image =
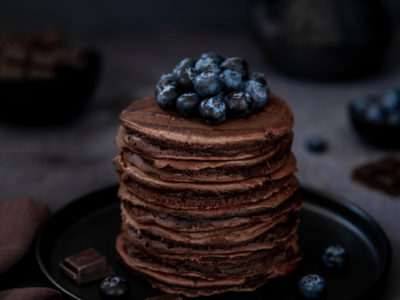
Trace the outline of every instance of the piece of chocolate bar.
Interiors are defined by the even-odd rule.
[[[0,77],[11,77],[9,78],[21,77],[23,74],[23,70],[22,66],[14,64],[11,64],[5,61],[0,59]]]
[[[97,280],[109,276],[114,275],[114,271],[112,267],[108,264],[104,256],[99,253],[93,249],[88,249],[76,254],[66,258],[59,264],[62,272],[75,281],[78,285],[89,282]]]
[[[183,298],[181,296],[177,295],[172,295],[166,294],[164,295],[163,295],[155,297],[150,298],[146,298],[146,300],[183,300]]]
[[[400,157],[388,156],[376,162],[369,163],[365,165],[358,167],[353,171],[352,175],[352,179],[367,186],[378,190],[390,195],[395,196],[400,195]]]

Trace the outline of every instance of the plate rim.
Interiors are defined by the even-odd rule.
[[[355,203],[341,196],[328,191],[324,191],[305,185],[301,184],[299,190],[303,193],[312,195],[314,197],[322,198],[324,202],[344,208],[367,222],[368,224],[373,226],[381,241],[384,249],[384,261],[382,270],[373,284],[366,289],[363,295],[368,295],[371,293],[375,293],[379,286],[381,286],[390,271],[393,258],[393,252],[390,240],[385,232],[378,222],[367,212]],[[35,254],[36,260],[41,270],[47,279],[56,287],[68,296],[79,300],[81,299],[66,289],[54,279],[46,268],[41,252],[41,246],[43,237],[48,229],[48,225],[56,221],[58,215],[68,210],[71,210],[74,206],[79,205],[81,201],[90,198],[94,195],[117,189],[119,185],[117,184],[113,184],[106,187],[92,191],[78,197],[56,210],[44,225],[37,236],[35,243]],[[318,205],[319,203],[312,201],[307,201],[314,205],[321,206],[326,209],[326,205]],[[105,203],[102,202],[98,207],[104,207]],[[115,203],[110,201],[109,205]]]

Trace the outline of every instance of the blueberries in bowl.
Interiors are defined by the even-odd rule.
[[[298,283],[298,288],[299,292],[304,298],[309,299],[319,299],[325,294],[326,290],[326,280],[321,276],[317,274],[308,274],[310,275],[303,276]]]
[[[210,124],[219,124],[225,121],[227,117],[231,118],[246,117],[252,113],[263,108],[267,104],[270,91],[270,86],[263,73],[257,72],[249,73],[248,63],[244,59],[237,57],[233,57],[225,59],[217,52],[210,51],[202,54],[198,60],[191,58],[185,58],[176,65],[172,72],[162,75],[155,88],[156,101],[162,109],[176,109],[182,116],[187,118],[200,116],[205,123]]]
[[[372,144],[380,146],[395,147],[400,146],[400,140],[397,138],[400,134],[400,91],[392,89],[393,90],[388,90],[379,95],[375,95],[358,98],[352,101],[349,106],[350,119],[353,127],[358,134],[366,141]]]

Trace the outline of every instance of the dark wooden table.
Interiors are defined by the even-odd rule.
[[[88,40],[102,51],[105,62],[102,77],[94,99],[80,117],[69,124],[47,128],[30,128],[7,124],[0,124],[0,201],[28,195],[47,203],[55,211],[76,197],[117,182],[111,159],[118,152],[112,143],[119,123],[118,113],[133,100],[153,93],[153,87],[161,73],[170,71],[175,63],[185,56],[197,57],[201,52],[211,49],[217,50],[225,56],[240,56],[247,58],[252,69],[263,72],[268,75],[273,91],[284,97],[290,104],[296,117],[294,151],[298,160],[298,176],[302,184],[338,195],[355,203],[368,212],[385,230],[391,241],[394,255],[392,269],[382,293],[382,299],[393,300],[400,298],[400,286],[398,282],[400,275],[400,197],[393,198],[354,183],[349,176],[356,166],[380,158],[390,152],[371,147],[361,142],[350,127],[346,106],[351,98],[396,86],[400,87],[400,58],[398,48],[394,47],[388,57],[387,64],[381,73],[369,78],[348,82],[315,82],[288,78],[268,68],[268,59],[253,38],[246,32],[176,32],[161,31],[149,33],[138,33],[93,37]],[[3,275],[1,286],[6,287],[47,284],[35,263],[34,256],[32,252],[15,270]],[[320,135],[329,141],[329,150],[323,154],[313,154],[307,151],[304,145],[306,138],[311,135]],[[63,106],[54,99],[54,112]],[[29,265],[33,270],[26,271]]]

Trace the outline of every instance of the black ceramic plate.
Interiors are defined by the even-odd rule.
[[[273,281],[252,293],[229,293],[218,296],[208,297],[206,299],[264,299],[298,299],[296,283],[301,276],[310,273],[318,273],[326,276],[328,288],[326,299],[351,299],[373,297],[373,293],[388,271],[391,260],[391,249],[387,237],[374,220],[363,211],[349,202],[335,199],[306,188],[302,188],[304,201],[300,230],[304,253],[304,259],[295,272],[286,278]],[[114,250],[115,238],[120,230],[120,221],[119,202],[116,196],[117,187],[115,186],[90,194],[72,202],[55,214],[41,233],[37,241],[36,254],[40,267],[51,282],[71,297],[77,299],[99,299],[98,282],[78,286],[60,272],[58,264],[64,258],[88,248],[94,248],[104,255],[119,275],[127,277],[130,285],[130,299],[140,300],[163,294],[141,279],[130,275],[116,259]],[[323,267],[320,259],[324,248],[332,244],[341,244],[349,251],[349,262],[345,271],[341,274],[329,274]]]

